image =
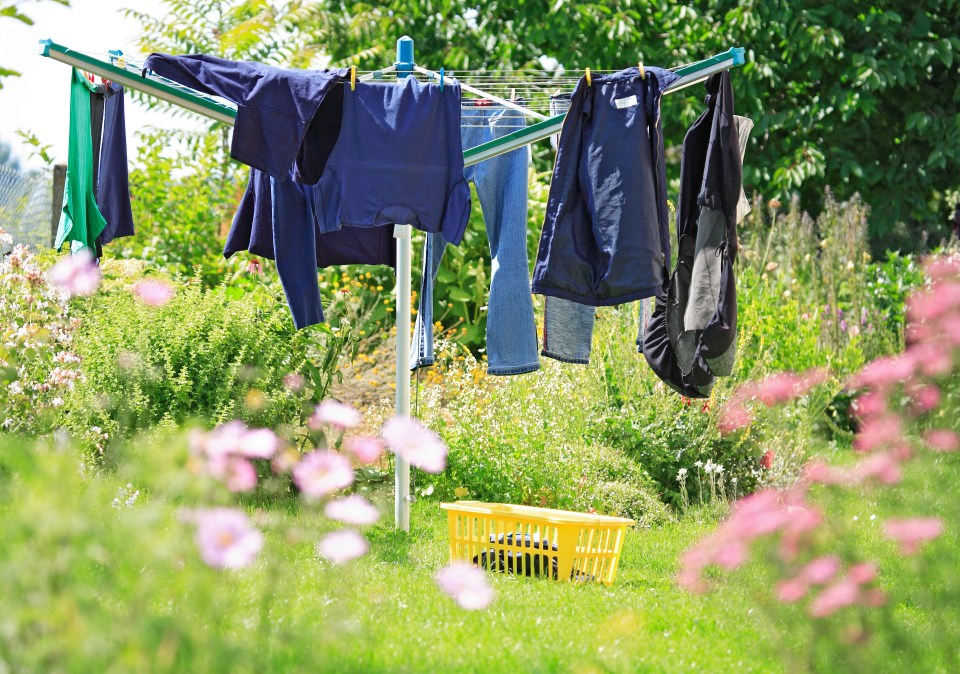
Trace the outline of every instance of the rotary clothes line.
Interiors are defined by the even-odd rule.
[[[41,55],[57,60],[221,122],[234,126],[238,111],[213,97],[170,81],[145,75],[119,51],[109,52],[111,60],[105,61],[44,39],[41,43]],[[411,225],[395,225],[392,232],[396,240],[397,310],[396,371],[396,415],[410,416],[410,341],[398,337],[411,334]],[[467,167],[549,137],[559,132],[564,121],[564,115],[557,115],[469,149],[463,153],[463,165]],[[708,76],[744,64],[744,49],[732,48],[726,52],[700,62],[673,70],[671,81],[662,93],[671,93],[705,80]],[[395,72],[399,81],[415,72],[443,83],[445,73],[431,71],[416,65],[414,61],[413,40],[405,36],[397,42],[397,61],[391,66],[360,76],[360,80],[380,79],[386,73]],[[410,485],[410,468],[408,463],[398,457],[395,478],[395,521],[398,528],[409,531]],[[535,118],[544,116],[511,101],[463,83],[463,89]]]

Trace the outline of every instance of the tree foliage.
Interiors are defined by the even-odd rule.
[[[323,46],[340,62],[355,61],[370,67],[392,61],[394,40],[405,33],[415,37],[418,61],[452,69],[523,68],[545,55],[557,59],[566,69],[618,69],[642,62],[670,66],[696,61],[737,45],[747,48],[748,63],[734,75],[738,111],[757,121],[747,156],[746,186],[770,197],[800,192],[804,204],[818,203],[827,184],[843,199],[859,191],[872,206],[871,233],[885,245],[918,246],[920,227],[936,236],[945,232],[949,213],[945,194],[960,183],[955,170],[960,158],[960,2],[939,0],[909,5],[892,0],[824,4],[815,0],[756,2],[717,0],[681,5],[661,0],[603,0],[595,3],[564,0],[391,0],[380,3],[331,3],[323,35],[337,38]],[[688,95],[665,102],[667,142],[676,145],[700,108],[696,87]],[[338,25],[332,29],[330,16],[338,17]]]
[[[145,24],[141,48],[176,53],[201,52],[297,67],[315,67],[328,63],[374,68],[393,62],[395,40],[406,33],[415,39],[417,62],[450,70],[540,67],[541,56],[555,58],[566,70],[623,68],[638,62],[671,66],[692,62],[740,45],[747,49],[747,64],[734,75],[738,111],[756,121],[747,156],[745,185],[769,197],[799,193],[805,205],[818,204],[827,185],[843,200],[859,192],[872,207],[871,233],[881,245],[913,248],[921,244],[920,229],[936,237],[946,233],[949,214],[948,193],[960,184],[954,169],[960,159],[960,1],[935,0],[909,6],[894,0],[823,3],[816,0],[749,2],[710,0],[684,5],[661,0],[387,0],[383,2],[228,0],[161,0],[167,17],[127,11]],[[701,109],[702,89],[695,87],[664,102],[667,144],[679,147],[685,130]]]

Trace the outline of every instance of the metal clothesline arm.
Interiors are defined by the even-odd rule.
[[[559,133],[563,123],[564,115],[558,115],[483,144],[478,145],[464,151],[464,165],[470,166]],[[673,71],[681,76],[665,89],[664,94],[670,94],[703,81],[711,75],[744,64],[744,48],[732,48],[727,51],[700,62]]]
[[[231,126],[236,122],[236,108],[217,99],[167,79],[151,74],[143,74],[141,68],[126,59],[120,51],[110,52],[110,62],[66,47],[50,40],[40,40],[40,54],[122,85],[127,88],[137,90],[169,103]],[[373,72],[364,74],[358,78],[362,81],[374,80],[378,75],[394,72],[397,66],[392,65]]]

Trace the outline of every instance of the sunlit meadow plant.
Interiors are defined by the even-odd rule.
[[[79,322],[69,303],[70,296],[94,293],[100,282],[99,272],[87,254],[66,259],[48,271],[27,246],[17,245],[0,262],[0,411],[0,430],[8,432],[43,434],[52,430],[57,412],[81,375],[81,360],[74,350],[74,338]],[[0,228],[0,247],[13,244],[12,237]]]
[[[517,377],[493,377],[485,374],[485,367],[466,350],[457,348],[455,344],[439,341],[438,346],[438,368],[427,372],[417,400],[421,417],[442,436],[449,447],[448,467],[441,475],[420,477],[421,492],[445,499],[462,498],[584,511],[594,511],[632,517],[645,527],[672,519],[672,513],[658,498],[650,478],[642,466],[621,451],[602,442],[595,418],[603,414],[594,391],[583,388],[583,370],[544,360],[541,371]]]
[[[806,645],[795,657],[797,668],[821,671],[846,663],[847,671],[872,671],[894,652],[923,671],[922,658],[934,654],[957,667],[960,663],[956,640],[960,623],[960,585],[955,564],[936,543],[942,537],[957,538],[960,509],[952,495],[960,470],[957,460],[960,437],[960,254],[932,257],[926,264],[928,283],[907,299],[907,347],[902,353],[873,360],[848,379],[847,387],[856,394],[852,407],[858,423],[850,454],[837,452],[833,460],[810,456],[798,480],[782,488],[762,490],[735,503],[728,519],[684,555],[678,581],[695,592],[709,589],[715,568],[734,570],[752,559],[767,566],[771,595],[762,603],[781,625],[794,624]],[[762,406],[778,407],[825,381],[826,372],[815,370],[800,374],[782,373],[741,387],[724,408],[720,429],[727,434],[744,433]],[[912,603],[930,610],[940,625],[913,624],[905,607]],[[869,517],[849,514],[857,506],[871,510]]]

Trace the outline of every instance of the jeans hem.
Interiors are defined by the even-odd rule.
[[[411,371],[423,368],[431,367],[435,364],[435,360],[431,358],[422,358],[415,362],[410,365]]]
[[[501,376],[515,375],[538,371],[541,367],[539,362],[535,362],[530,364],[515,366],[491,368],[488,367],[487,372],[488,375]]]
[[[648,298],[656,295],[661,286],[657,285],[615,297],[609,298],[592,297],[579,295],[562,289],[547,287],[537,284],[532,284],[532,294],[551,296],[589,306],[612,306]]]
[[[559,355],[546,350],[542,350],[540,355],[562,362],[572,364],[581,364],[585,365],[589,364],[589,358],[584,359],[582,358],[572,358]]]

